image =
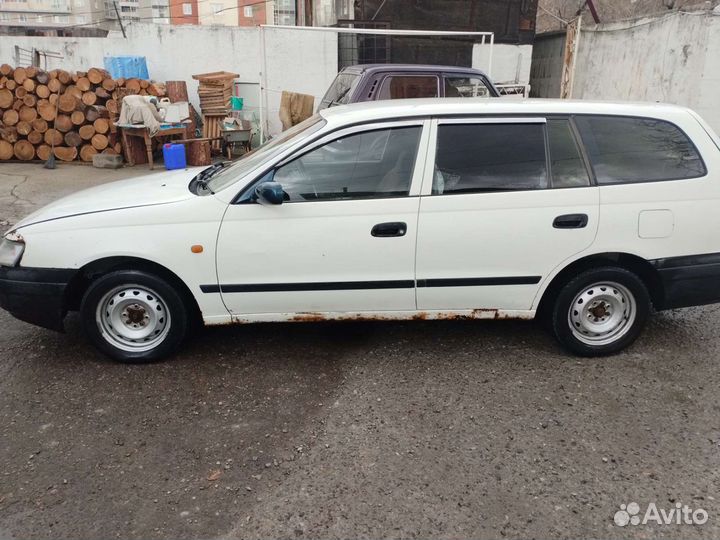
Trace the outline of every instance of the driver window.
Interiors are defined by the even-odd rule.
[[[272,180],[281,184],[288,200],[292,202],[373,198],[399,197],[408,195],[413,174],[422,126],[412,126],[369,131],[350,135],[340,138],[313,150],[277,169]]]

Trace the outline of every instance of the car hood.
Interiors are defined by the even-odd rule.
[[[102,212],[127,208],[164,204],[182,201],[196,196],[189,191],[188,184],[202,169],[194,168],[164,172],[105,184],[83,190],[62,198],[49,204],[26,217],[14,226],[13,230],[42,222],[84,214]]]

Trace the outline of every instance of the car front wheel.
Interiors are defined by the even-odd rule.
[[[142,271],[123,270],[112,272],[99,278],[90,285],[83,298],[80,310],[83,328],[90,341],[100,350],[114,360],[130,363],[139,363],[157,360],[167,356],[176,350],[185,337],[188,327],[188,312],[181,295],[161,278]]]
[[[649,316],[651,308],[651,300],[647,288],[637,275],[625,269],[612,267],[602,267],[583,272],[568,282],[560,291],[556,299],[552,315],[552,326],[554,334],[562,345],[573,353],[583,356],[600,356],[616,353],[628,346],[639,336]]]

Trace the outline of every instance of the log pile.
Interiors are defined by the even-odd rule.
[[[118,116],[122,97],[131,94],[152,95],[160,97],[165,95],[165,88],[163,84],[137,79],[113,79],[105,69],[92,68],[85,72],[70,72],[58,69],[47,71],[34,67],[13,67],[4,63],[0,68],[0,160],[47,160],[52,152],[58,160],[92,162],[92,156],[98,153],[122,154],[121,137],[114,124]]]

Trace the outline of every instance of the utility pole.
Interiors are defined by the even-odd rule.
[[[579,44],[581,32],[582,20],[582,15],[586,6],[589,10],[596,25],[601,22],[593,0],[586,0],[575,14],[575,19],[566,23],[566,36],[563,57],[563,67],[561,79],[560,96],[563,100],[572,98],[577,59],[579,51]]]
[[[113,1],[113,4],[114,8],[117,18],[119,24],[124,38],[126,39],[127,38],[124,26],[120,16],[117,4],[117,1]]]
[[[578,53],[582,19],[582,15],[578,15],[575,19],[568,23],[566,29],[566,34],[563,58],[563,66],[561,79],[560,96],[561,99],[570,99],[572,95],[577,57]]]

